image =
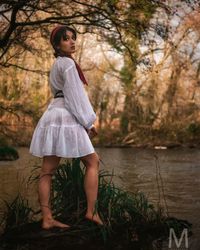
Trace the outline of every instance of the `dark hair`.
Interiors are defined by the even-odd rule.
[[[73,34],[75,38],[75,40],[77,39],[77,35],[76,31],[72,28],[68,26],[60,26],[53,36],[52,35],[51,33],[51,37],[50,40],[53,47],[55,51],[54,56],[56,57],[63,54],[62,53],[57,47],[60,43],[62,37],[64,41],[67,37],[66,33],[67,31],[71,31]],[[54,31],[51,32],[53,33]]]

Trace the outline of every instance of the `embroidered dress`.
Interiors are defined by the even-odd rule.
[[[51,68],[49,79],[52,94],[55,95],[58,90],[62,90],[64,97],[54,98],[50,103],[40,119],[34,131],[31,142],[29,152],[33,155],[40,157],[47,155],[55,155],[67,158],[74,158],[83,156],[95,152],[94,148],[88,135],[85,128],[90,129],[96,119],[96,115],[92,107],[83,84],[79,76],[75,63],[71,58],[58,56]]]

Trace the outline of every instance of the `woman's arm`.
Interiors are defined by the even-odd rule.
[[[65,105],[68,110],[75,116],[81,125],[82,125],[87,129],[88,129],[92,128],[93,124],[96,119],[96,115],[92,107],[81,80],[80,79],[80,78],[74,62],[71,66],[64,70],[63,75],[64,81],[63,92],[65,101]]]

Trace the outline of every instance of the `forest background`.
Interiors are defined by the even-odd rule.
[[[48,78],[51,65],[55,59],[49,40],[50,32],[56,24],[65,24],[73,27],[78,32],[77,51],[73,56],[83,69],[89,84],[86,89],[98,118],[95,124],[99,135],[93,139],[95,145],[104,146],[150,146],[163,145],[169,147],[180,145],[199,146],[200,130],[200,2],[193,0],[173,1],[151,0],[114,0],[82,1],[26,0],[2,0],[0,6],[0,144],[11,144],[17,146],[29,146],[33,131],[39,119],[53,97],[50,90]]]

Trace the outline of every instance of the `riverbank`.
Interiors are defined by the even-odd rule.
[[[157,206],[158,204],[163,205],[165,199],[168,211],[170,216],[174,216],[181,219],[185,219],[193,224],[192,230],[194,234],[188,241],[192,249],[200,249],[200,223],[199,214],[200,194],[198,188],[193,188],[199,186],[200,174],[200,150],[193,148],[175,148],[171,150],[140,148],[114,148],[96,147],[95,149],[101,158],[100,169],[105,169],[115,174],[114,179],[116,185],[122,187],[126,190],[132,192],[137,190],[146,194],[150,202]],[[27,185],[28,178],[35,167],[41,168],[41,159],[30,155],[27,147],[16,147],[20,157],[15,161],[4,161],[0,162],[0,195],[1,213],[5,209],[2,201],[6,199],[10,201],[14,199],[17,192],[20,191],[28,200],[31,206],[36,210],[38,209],[37,192],[37,185]],[[155,155],[159,161],[160,168],[157,168],[155,162]],[[162,179],[164,195],[160,186],[161,176]],[[65,158],[60,161],[65,163]],[[166,248],[162,248],[166,250],[168,249],[166,242]]]
[[[153,142],[133,144],[125,144],[111,143],[113,144],[108,143],[102,144],[94,143],[94,146],[100,148],[129,148],[152,149],[165,149],[182,148],[193,148],[200,149],[200,141],[198,142],[189,142],[185,143],[171,142],[163,142],[157,141],[159,142]]]
[[[120,130],[114,130],[104,129],[100,130],[98,135],[92,139],[93,142],[96,147],[117,147],[124,148],[128,147],[137,148],[149,148],[153,149],[153,148],[157,149],[158,148],[162,149],[167,148],[200,148],[200,130],[192,130],[187,128],[183,128],[171,127],[171,126],[158,129],[153,129],[148,126],[143,126],[141,127],[137,127],[131,132],[124,133]]]
[[[141,126],[133,129],[133,132],[122,133],[122,131],[118,129],[113,129],[105,128],[97,130],[98,135],[91,139],[93,144],[95,147],[125,148],[142,148],[157,149],[188,148],[200,148],[200,129],[194,129],[188,128],[166,127],[158,129],[153,129],[149,126]],[[15,147],[30,147],[31,133],[26,139],[22,141],[12,137],[8,138],[0,137],[0,146],[4,146],[9,145]]]
[[[98,200],[96,206],[104,223],[102,227],[85,219],[84,215],[86,211],[86,198],[84,190],[84,182],[85,168],[81,167],[79,159],[71,159],[73,160],[60,165],[52,179],[51,207],[55,218],[67,224],[71,225],[71,228],[66,231],[52,230],[41,230],[41,221],[35,220],[41,211],[34,211],[25,198],[19,194],[10,202],[6,201],[7,209],[4,214],[3,220],[4,232],[1,237],[4,250],[17,249],[23,248],[29,246],[28,250],[37,249],[43,249],[51,245],[51,250],[64,249],[62,248],[74,249],[78,249],[87,247],[92,250],[95,241],[97,250],[102,249],[131,249],[135,249],[139,250],[144,248],[151,249],[152,244],[158,241],[162,241],[168,237],[169,229],[173,228],[177,235],[181,234],[183,229],[186,227],[191,235],[191,224],[185,220],[179,219],[169,216],[167,212],[160,205],[155,206],[149,202],[145,194],[137,191],[131,192],[126,191],[116,186],[113,181],[113,175],[104,169],[99,172],[99,181]],[[29,184],[39,179],[37,170],[29,178]],[[61,242],[57,239],[66,236],[64,241]],[[48,244],[44,245],[44,240]],[[32,248],[33,242],[35,248]],[[55,247],[55,240],[57,243]],[[41,241],[43,244],[41,248]]]

